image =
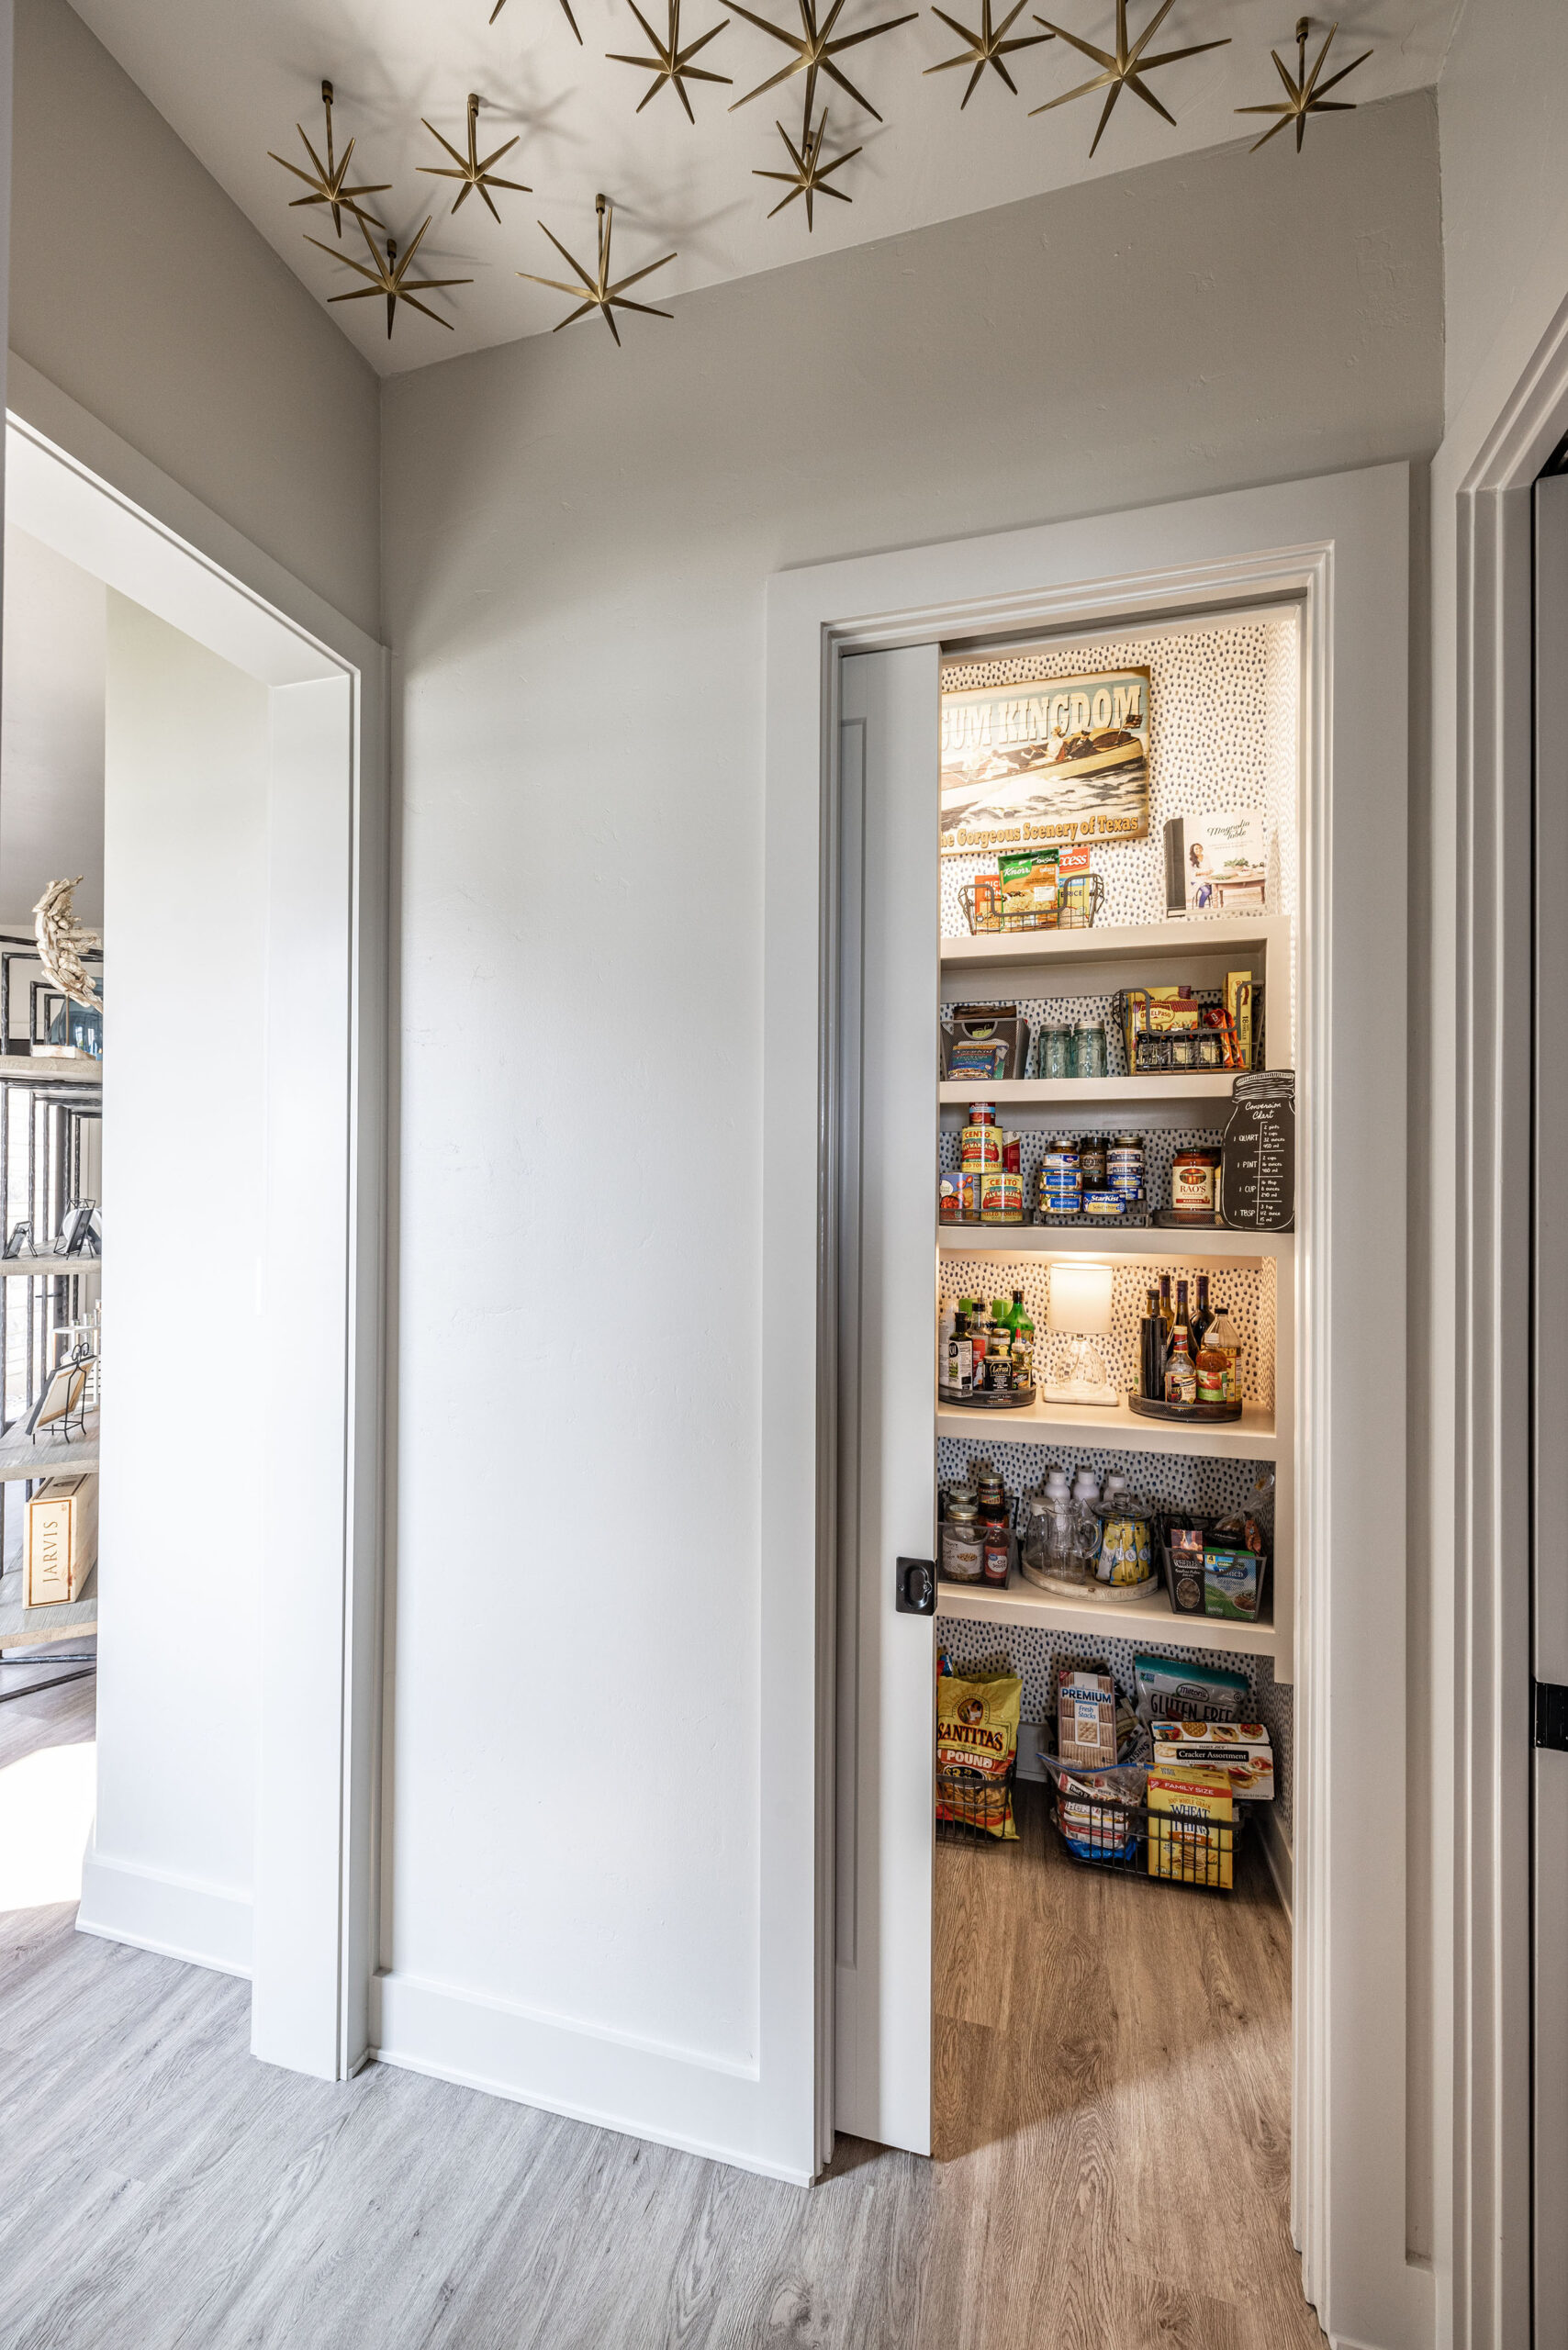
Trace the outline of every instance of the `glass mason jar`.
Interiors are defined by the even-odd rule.
[[[1066,1079],[1073,1074],[1073,1031],[1070,1026],[1044,1026],[1040,1031],[1036,1055],[1037,1075],[1043,1079]]]
[[[1082,1022],[1072,1031],[1072,1075],[1078,1078],[1104,1078],[1108,1066],[1106,1034],[1103,1023]]]

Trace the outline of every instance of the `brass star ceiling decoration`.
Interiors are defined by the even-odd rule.
[[[1355,110],[1355,102],[1329,100],[1326,95],[1366,62],[1373,52],[1370,49],[1322,83],[1318,80],[1338,28],[1338,21],[1331,25],[1311,72],[1307,73],[1305,57],[1311,20],[1302,16],[1294,30],[1299,51],[1297,73],[1294,78],[1275,50],[1270,51],[1286,92],[1285,102],[1235,108],[1237,114],[1274,115],[1280,117],[1249,151],[1254,152],[1294,121],[1296,152],[1301,153],[1307,116],[1316,112]]]
[[[469,277],[427,280],[409,279],[407,274],[431,221],[428,217],[400,261],[396,241],[388,237],[385,257],[380,252],[363,219],[359,222],[375,267],[368,267],[347,255],[340,255],[319,240],[309,236],[307,241],[338,259],[369,281],[365,286],[329,297],[329,301],[335,303],[383,295],[386,301],[386,333],[390,341],[398,306],[401,301],[452,331],[452,322],[414,297],[419,292],[474,282]]]
[[[1116,0],[1116,50],[1113,56],[1036,14],[1034,20],[1102,66],[1098,76],[1030,111],[1036,116],[1104,87],[1108,93],[1089,153],[1092,158],[1123,88],[1128,88],[1173,128],[1177,120],[1141,79],[1145,73],[1229,43],[1229,36],[1149,56],[1145,54],[1148,43],[1168,14],[1174,0],[1164,0],[1136,42],[1129,45],[1126,17],[1127,0]]]
[[[531,186],[497,176],[491,168],[517,144],[521,134],[516,134],[483,160],[477,155],[476,120],[481,100],[477,93],[469,93],[466,102],[467,156],[463,155],[428,119],[421,118],[424,126],[454,160],[450,166],[417,166],[421,174],[455,178],[463,183],[451,208],[454,216],[460,210],[471,192],[477,192],[498,225],[501,218],[489,192],[492,188],[520,192],[532,192]]]
[[[582,41],[582,36],[568,0],[559,0],[566,19],[580,45]],[[496,0],[488,20],[491,25],[495,23],[506,4],[506,0]]]
[[[527,272],[517,271],[518,277],[579,298],[577,307],[552,330],[555,332],[598,308],[618,346],[622,341],[612,311],[618,308],[666,319],[673,314],[624,297],[626,289],[678,258],[674,252],[612,284],[610,277],[610,246],[614,206],[602,192],[595,196],[598,219],[598,274],[592,277],[541,220],[538,225],[576,274],[579,284],[550,280]]]
[[[992,67],[1012,95],[1019,95],[1003,61],[1008,53],[1054,39],[1052,31],[1007,39],[1003,38],[1028,1],[1020,0],[993,31],[991,0],[982,0],[981,26],[978,33],[970,30],[935,6],[931,12],[969,45],[961,53],[925,69],[926,76],[971,63],[973,70],[959,107],[965,109],[988,64]]]
[[[775,217],[799,197],[803,196],[809,234],[813,229],[813,196],[823,195],[848,203],[853,201],[843,190],[827,185],[829,176],[863,151],[859,146],[841,153],[823,165],[820,158],[828,118],[825,106],[815,131],[812,131],[809,112],[803,120],[801,144],[798,148],[780,121],[775,124],[794,168],[790,172],[756,170],[753,174],[788,185],[788,194],[768,212],[767,218]]]
[[[369,194],[389,192],[391,184],[364,185],[350,187],[346,183],[355,141],[352,136],[341,160],[334,160],[332,122],[333,84],[325,78],[320,84],[326,120],[327,160],[325,165],[299,124],[296,127],[313,169],[308,172],[270,150],[269,157],[305,183],[311,193],[291,201],[290,209],[322,204],[330,207],[335,234],[342,238],[342,213],[345,210],[363,223],[367,219],[378,228],[384,225],[372,214],[365,213],[356,199]]]
[[[661,42],[634,0],[628,1],[655,54],[649,57],[613,52],[606,53],[610,62],[621,62],[650,72],[655,77],[636,110],[640,114],[666,83],[674,88],[691,123],[696,121],[685,85],[687,79],[733,85],[733,78],[694,66],[689,61],[729,26],[727,17],[682,50],[679,38],[680,0],[667,0],[667,39]]]
[[[833,31],[845,6],[845,0],[834,0],[826,18],[819,26],[816,16],[817,0],[798,0],[802,29],[799,36],[756,15],[737,0],[729,0],[734,13],[796,52],[792,61],[731,106],[731,112],[801,71],[806,73],[804,115],[808,120],[813,110],[817,74],[823,73],[879,123],[883,118],[833,61],[844,51],[915,19],[918,10],[834,39]]]

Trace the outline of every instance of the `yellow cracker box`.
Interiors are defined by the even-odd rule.
[[[1216,1769],[1180,1768],[1151,1772],[1148,1783],[1149,1874],[1195,1886],[1230,1889],[1233,1883],[1234,1805],[1229,1776]]]

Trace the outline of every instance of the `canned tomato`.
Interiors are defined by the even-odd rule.
[[[985,1173],[981,1184],[981,1221],[986,1224],[1021,1224],[1023,1220],[1023,1192],[1021,1176],[1014,1171],[1000,1169]]]
[[[971,1123],[962,1129],[960,1143],[960,1164],[964,1171],[980,1171],[1000,1167],[1002,1162],[1002,1141],[1001,1132],[993,1123]]]

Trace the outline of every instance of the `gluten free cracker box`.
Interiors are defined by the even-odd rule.
[[[1208,1723],[1186,1720],[1156,1720],[1151,1726],[1154,1768],[1164,1772],[1191,1765],[1226,1771],[1237,1800],[1272,1801],[1276,1789],[1271,1746],[1266,1726],[1257,1723]]]
[[[1148,1815],[1148,1873],[1154,1876],[1201,1886],[1229,1890],[1233,1883],[1234,1802],[1230,1780],[1224,1771],[1192,1768],[1151,1769],[1147,1794]]]

